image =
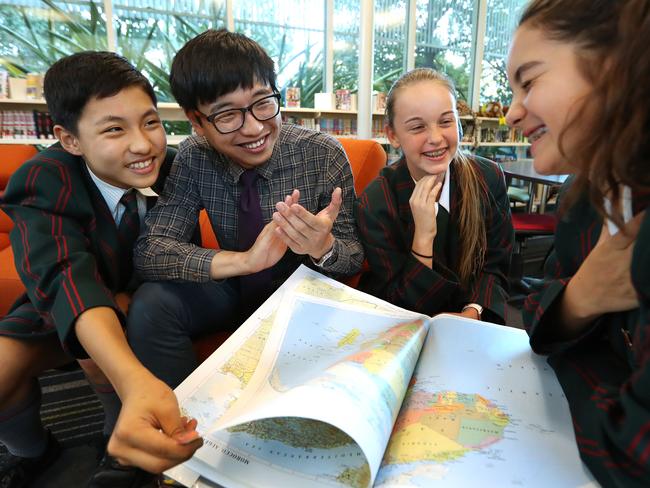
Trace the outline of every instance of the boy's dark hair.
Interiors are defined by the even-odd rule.
[[[112,52],[96,51],[86,51],[67,56],[55,62],[46,72],[44,80],[44,95],[53,122],[62,126],[74,134],[78,135],[78,121],[87,103],[93,98],[101,99],[113,96],[125,89],[134,86],[140,87],[151,99],[156,106],[157,101],[154,91],[148,79],[123,57]]]
[[[267,84],[276,92],[276,78],[273,61],[258,43],[243,35],[222,29],[218,30],[210,29],[200,34],[186,43],[175,56],[171,67],[170,82],[172,92],[176,100],[183,109],[188,110],[197,109],[198,104],[214,102],[218,97],[232,92],[239,88],[250,89],[257,82]]]

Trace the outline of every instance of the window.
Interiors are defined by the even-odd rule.
[[[374,54],[373,67],[374,71],[373,82],[373,88],[378,91],[387,92],[395,81],[400,77],[404,70],[406,62],[407,14],[408,0],[376,0],[374,18]]]
[[[150,79],[160,101],[173,101],[169,84],[168,77],[174,55],[187,41],[209,28],[225,28],[225,0],[216,0],[209,2],[194,2],[190,0],[119,0],[113,3],[113,20],[115,31],[117,51],[128,59]]]
[[[287,87],[300,87],[301,103],[302,107],[313,106],[314,93],[322,91],[323,81],[324,47],[324,3],[311,0],[287,0],[280,2],[269,0],[239,0],[234,3],[235,31],[243,33],[258,42],[275,61],[278,85],[281,90]]]
[[[524,7],[529,0],[487,0],[487,12],[486,31],[484,43],[484,52],[480,85],[480,101],[481,105],[491,101],[498,101],[504,105],[509,105],[511,98],[511,94],[507,80],[506,67],[508,51],[512,36]]]
[[[354,0],[334,0],[334,48],[334,89],[349,89],[355,92],[358,87],[359,43],[360,7],[359,2]]]
[[[458,94],[458,99],[469,101],[469,77],[471,76],[472,28],[472,17],[474,13],[474,0],[417,0],[416,7],[416,67],[430,67],[445,73],[454,81]]]
[[[14,76],[22,76],[29,72],[37,72],[44,73],[58,58],[83,50],[107,50],[107,38],[102,1],[59,1],[45,2],[34,0],[0,0],[0,63]]]

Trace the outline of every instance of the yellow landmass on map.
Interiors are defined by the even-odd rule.
[[[458,458],[470,451],[479,450],[500,440],[503,436],[504,429],[510,422],[508,415],[487,399],[477,394],[468,394],[451,391],[435,392],[424,392],[411,390],[408,395],[403,410],[395,424],[393,433],[384,457],[384,464],[396,464],[423,461],[433,461],[442,462]]]
[[[373,302],[368,301],[362,298],[358,298],[345,289],[336,287],[324,282],[316,277],[307,277],[298,284],[295,291],[308,295],[320,298],[323,298],[369,309],[391,311],[392,309]]]
[[[401,396],[406,386],[404,382],[404,374],[399,361],[396,361],[396,355],[388,350],[382,349],[378,349],[370,352],[363,358],[363,364],[364,368],[374,375],[381,377],[386,381],[396,396]]]
[[[446,462],[463,456],[468,450],[460,444],[421,423],[413,423],[393,434],[387,447],[384,460],[384,464],[399,464],[422,461]]]
[[[343,338],[338,341],[337,347],[340,348],[346,345],[350,345],[354,344],[354,343],[360,334],[360,330],[358,328],[354,328],[346,334]]]
[[[275,319],[276,312],[273,312],[270,316],[262,320],[258,328],[226,362],[220,370],[224,373],[232,373],[242,384],[242,389],[247,385],[256,369],[273,324]]]
[[[362,467],[349,467],[347,468],[337,476],[337,481],[345,485],[355,488],[364,488],[369,486],[371,477],[370,469],[367,461]]]

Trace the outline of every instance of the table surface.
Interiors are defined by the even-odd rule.
[[[500,163],[502,169],[507,176],[537,183],[540,183],[548,185],[561,185],[567,179],[568,175],[543,175],[536,172],[533,166],[532,159],[521,159],[516,161]]]

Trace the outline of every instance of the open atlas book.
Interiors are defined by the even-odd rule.
[[[483,486],[588,486],[595,484],[579,459],[566,398],[545,359],[532,354],[525,331],[448,315],[431,318],[405,310],[341,284],[302,266],[209,358],[175,390],[184,415],[196,418],[205,443],[193,458],[165,473],[187,486],[262,487],[290,487],[447,486],[454,487]]]

